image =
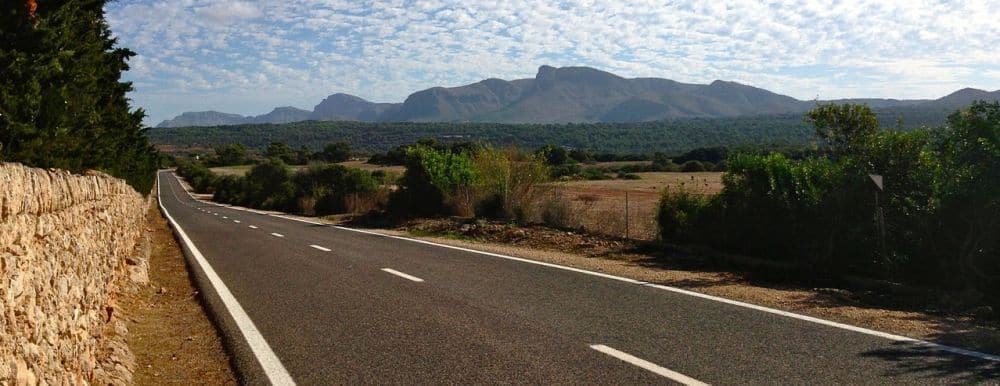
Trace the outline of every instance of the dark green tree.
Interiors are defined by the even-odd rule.
[[[828,150],[835,156],[841,156],[856,153],[862,149],[867,139],[879,131],[879,122],[877,117],[867,105],[849,104],[838,105],[834,104],[821,104],[808,112],[806,116],[808,121],[815,127],[817,137],[824,142]]]
[[[325,161],[337,163],[338,162],[343,162],[349,160],[351,155],[351,148],[346,142],[337,142],[335,143],[331,143],[325,146],[323,150],[322,155]]]
[[[273,142],[265,149],[264,156],[266,158],[277,158],[288,164],[293,164],[297,163],[298,157],[295,151],[288,145],[282,142]]]
[[[550,145],[545,145],[539,149],[536,153],[540,155],[545,159],[547,164],[553,166],[559,166],[567,163],[570,158],[566,149],[560,146]]]
[[[214,150],[216,154],[214,160],[214,164],[222,166],[240,165],[246,163],[247,159],[246,154],[247,154],[247,150],[245,146],[236,142],[235,144],[229,144],[216,146]]]
[[[158,161],[157,153],[146,139],[142,123],[145,113],[140,109],[131,110],[126,94],[133,89],[131,83],[120,81],[121,73],[128,69],[127,60],[136,53],[117,46],[103,15],[104,0],[64,0],[39,3],[32,1],[7,1],[0,5],[0,134],[0,159],[18,162],[31,166],[61,168],[76,172],[88,169],[97,169],[125,179],[140,192],[148,192],[152,186]]]

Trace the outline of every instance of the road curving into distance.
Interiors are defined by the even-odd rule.
[[[470,383],[573,384],[903,384],[998,382],[1000,357],[943,346],[595,272],[299,220],[283,216],[200,201],[190,196],[170,171],[159,172],[160,205],[181,240],[196,279],[223,334],[245,384],[466,384]]]

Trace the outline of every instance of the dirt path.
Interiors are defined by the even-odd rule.
[[[161,385],[165,384],[184,385],[202,384],[219,385],[236,385],[236,380],[216,329],[207,316],[199,301],[199,296],[189,276],[184,257],[169,228],[156,206],[155,200],[153,206],[149,209],[147,229],[151,235],[151,253],[149,259],[149,275],[150,283],[126,299],[123,305],[128,312],[129,344],[136,358],[137,366],[133,379],[137,385]]]

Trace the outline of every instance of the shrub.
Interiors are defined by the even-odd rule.
[[[476,171],[468,153],[454,153],[449,149],[438,150],[427,146],[420,145],[411,147],[407,151],[407,168],[401,180],[400,189],[391,195],[389,203],[390,210],[398,215],[431,215],[442,214],[459,187],[468,187],[476,178]]]
[[[196,193],[213,193],[216,182],[217,176],[203,164],[199,162],[189,162],[185,161],[180,163],[176,171],[178,175],[185,178],[193,188]]]
[[[312,210],[316,215],[324,215],[349,212],[362,206],[357,204],[363,195],[375,192],[379,187],[379,182],[367,171],[335,164],[317,164],[295,174],[292,178],[296,196],[299,200],[301,210],[306,211],[311,204]],[[352,195],[353,204],[349,205],[347,198]]]
[[[543,184],[549,180],[550,170],[539,155],[524,153],[514,148],[502,150],[489,147],[482,147],[473,155],[473,162],[477,172],[477,177],[475,181],[476,214],[492,217],[498,217],[523,222],[528,219],[536,201],[545,190]]]
[[[696,239],[696,234],[700,231],[694,225],[699,221],[699,217],[709,204],[709,200],[703,196],[690,193],[684,190],[679,190],[675,192],[665,189],[662,194],[658,208],[657,217],[661,238],[681,242],[689,242]]]
[[[284,211],[291,211],[295,209],[295,191],[291,179],[291,173],[287,165],[277,159],[270,159],[252,168],[245,176],[246,191],[245,204],[251,207]]]
[[[700,161],[694,160],[684,162],[680,168],[681,173],[682,172],[688,173],[693,172],[702,172],[706,170],[704,164]]]

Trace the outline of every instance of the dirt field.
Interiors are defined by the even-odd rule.
[[[621,237],[626,236],[625,200],[628,194],[628,237],[640,240],[651,240],[657,237],[655,216],[657,206],[661,193],[664,189],[681,189],[700,194],[715,194],[722,190],[721,173],[715,172],[681,173],[663,172],[637,173],[641,180],[617,180],[575,181],[555,183],[550,194],[553,200],[566,204],[570,209],[566,222],[569,227],[582,228],[592,232]]]

